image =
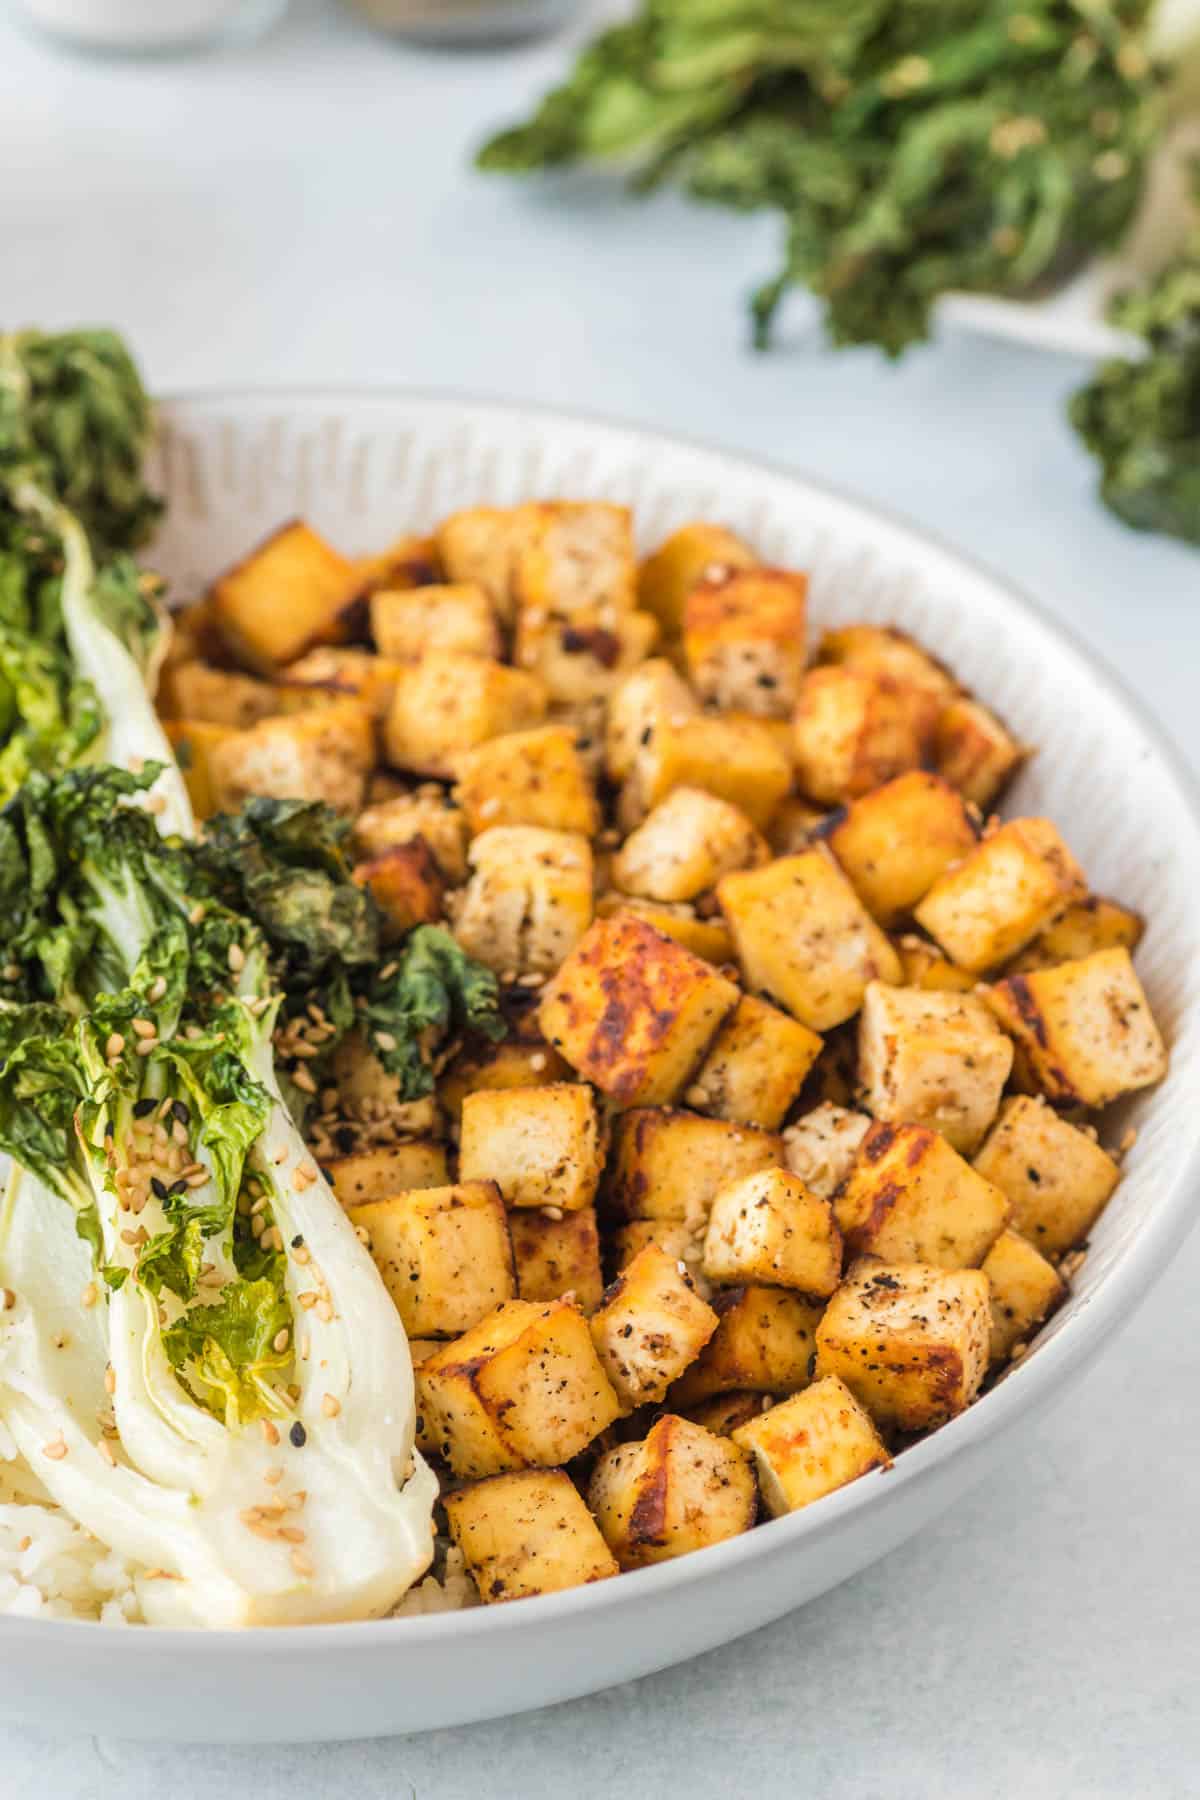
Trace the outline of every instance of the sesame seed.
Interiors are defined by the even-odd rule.
[[[86,1309],[93,1307],[96,1303],[99,1296],[96,1282],[88,1282],[81,1292],[81,1305]]]
[[[316,1094],[317,1090],[317,1085],[312,1076],[307,1069],[301,1067],[291,1071],[291,1078],[295,1086],[305,1093]]]
[[[104,1384],[106,1392],[111,1396],[115,1394],[116,1388],[116,1381],[115,1372],[110,1364],[106,1368],[104,1379]]]
[[[283,1237],[278,1227],[271,1226],[264,1232],[260,1241],[263,1248],[272,1251],[283,1251]]]
[[[102,1436],[97,1443],[97,1447],[104,1460],[112,1467],[116,1467],[116,1459],[110,1443]]]
[[[310,1577],[314,1571],[312,1561],[300,1547],[291,1549],[290,1558],[292,1566],[296,1573],[303,1577]]]
[[[154,1003],[162,999],[167,992],[167,983],[165,977],[161,976],[156,977],[148,991],[147,996],[150,1001]]]
[[[251,1217],[251,1231],[256,1240],[261,1238],[265,1229],[265,1221],[261,1215]]]
[[[284,1471],[281,1465],[273,1465],[264,1472],[263,1479],[269,1485],[274,1486],[282,1479]]]
[[[19,1542],[18,1549],[23,1552],[27,1550],[31,1547],[33,1540],[31,1536],[25,1535]]]
[[[300,1527],[288,1525],[279,1526],[278,1534],[283,1540],[293,1544],[303,1544],[306,1540],[307,1534]]]
[[[251,1207],[250,1212],[250,1217],[257,1217],[263,1213],[269,1204],[268,1196],[262,1195],[256,1184],[251,1183],[248,1190],[251,1195],[258,1195]]]
[[[311,1262],[310,1253],[305,1245],[302,1243],[293,1251],[293,1258],[296,1263],[303,1265]]]
[[[296,1420],[290,1428],[289,1438],[292,1445],[297,1448],[304,1447],[307,1441],[307,1434],[305,1428],[301,1422]]]
[[[230,970],[235,973],[241,972],[245,965],[245,954],[241,946],[236,943],[231,943],[228,950],[227,959]]]
[[[282,1353],[287,1347],[290,1335],[288,1328],[282,1328],[275,1336],[273,1340],[273,1348],[275,1352]]]
[[[396,961],[392,960],[383,966],[379,972],[379,978],[382,980],[388,980],[396,973],[399,965]]]
[[[263,1435],[267,1443],[273,1446],[278,1444],[280,1439],[278,1430],[269,1419],[262,1419],[261,1426]]]
[[[59,1437],[42,1446],[42,1454],[50,1460],[62,1460],[68,1453],[68,1446],[60,1433]]]
[[[547,1063],[547,1058],[544,1052],[534,1052],[530,1059],[530,1066],[533,1071],[539,1073],[545,1070]]]
[[[307,1491],[303,1489],[297,1489],[288,1496],[286,1502],[287,1509],[291,1511],[300,1511],[307,1501]]]
[[[322,1410],[326,1417],[333,1418],[339,1415],[341,1410],[341,1403],[335,1396],[329,1393],[325,1393],[322,1400]]]
[[[106,1044],[106,1058],[111,1059],[119,1056],[125,1048],[125,1040],[122,1034],[114,1032],[108,1038]]]
[[[390,1051],[396,1049],[397,1041],[392,1033],[385,1031],[379,1031],[374,1034],[376,1044],[385,1051]]]
[[[153,1038],[144,1038],[139,1041],[135,1048],[138,1055],[144,1057],[149,1055],[154,1049],[158,1047],[158,1040],[156,1036]]]
[[[9,1287],[2,1287],[0,1290],[0,1310],[11,1310],[16,1301],[16,1295]]]
[[[334,1317],[334,1311],[331,1303],[327,1298],[323,1297],[317,1301],[315,1309],[318,1317],[324,1322],[330,1322]]]
[[[21,972],[19,965],[12,963],[7,963],[3,970],[3,975],[4,979],[11,982],[19,979]]]
[[[166,805],[166,797],[161,793],[151,793],[145,801],[145,810],[154,815],[162,814]]]
[[[144,1038],[157,1036],[157,1026],[150,1020],[138,1016],[132,1022],[132,1028],[136,1036]],[[152,1100],[147,1111],[152,1110],[158,1102]]]
[[[195,1189],[206,1184],[209,1178],[206,1170],[202,1168],[193,1172],[184,1178],[189,1189]]]
[[[311,1309],[316,1303],[318,1296],[311,1290],[302,1291],[297,1297],[300,1305],[305,1311]]]

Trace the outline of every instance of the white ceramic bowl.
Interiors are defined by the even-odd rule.
[[[861,618],[901,623],[930,645],[1041,750],[1021,778],[1010,804],[1055,817],[1099,890],[1121,895],[1150,918],[1138,965],[1173,1051],[1170,1079],[1126,1109],[1140,1133],[1124,1181],[1098,1227],[1073,1295],[1027,1358],[965,1415],[902,1455],[891,1473],[869,1477],[805,1510],[708,1551],[584,1589],[507,1606],[414,1620],[241,1634],[168,1632],[0,1618],[1,1710],[61,1730],[148,1738],[258,1740],[342,1738],[456,1724],[562,1700],[661,1668],[739,1636],[830,1588],[893,1548],[957,1499],[993,1463],[1019,1453],[1020,1433],[1112,1337],[1183,1239],[1200,1177],[1200,815],[1190,779],[1142,709],[1076,644],[1000,582],[908,528],[773,468],[634,429],[446,398],[279,391],[177,400],[165,406],[161,472],[171,508],[157,556],[182,598],[286,517],[302,513],[346,550],[367,550],[458,505],[544,496],[608,497],[631,503],[647,544],[690,517],[717,517],[747,535],[766,557],[810,568],[816,624]]]

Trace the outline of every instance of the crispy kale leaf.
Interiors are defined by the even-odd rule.
[[[498,1042],[507,1030],[500,1013],[498,982],[492,971],[469,958],[447,931],[425,924],[411,932],[389,975],[372,981],[365,1013],[374,1046],[387,1072],[399,1078],[402,1099],[420,1098],[434,1089],[432,1051],[452,1035],[472,1032]]]

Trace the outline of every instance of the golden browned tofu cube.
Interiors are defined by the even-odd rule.
[[[921,688],[943,703],[953,700],[959,691],[958,684],[950,671],[912,638],[896,628],[860,624],[827,630],[820,640],[817,662],[839,665],[869,674],[887,676],[906,685]]]
[[[199,721],[236,729],[246,729],[279,710],[275,694],[269,684],[244,673],[217,668],[197,660],[171,663],[164,671],[157,698],[158,709],[164,718]]]
[[[448,1181],[445,1149],[441,1144],[425,1141],[413,1141],[358,1151],[325,1161],[324,1168],[338,1200],[347,1211],[365,1203],[384,1200],[414,1188],[439,1188]]]
[[[455,928],[458,941],[468,953],[505,977],[554,972],[586,933],[593,914],[593,872],[590,845],[584,836],[527,826],[498,826],[481,833],[470,844],[469,857],[472,872],[458,909]]]
[[[687,524],[674,531],[641,565],[638,574],[638,603],[656,617],[667,640],[679,637],[683,630],[685,605],[690,594],[703,581],[719,581],[734,570],[752,568],[758,560],[746,544],[730,530],[722,526],[701,521]]]
[[[703,1231],[712,1201],[720,1190],[741,1177],[776,1165],[782,1160],[782,1140],[775,1134],[689,1112],[650,1108],[633,1110],[617,1122],[607,1188],[608,1204],[614,1214],[624,1219],[667,1219],[692,1221],[698,1233]]]
[[[591,1331],[600,1359],[625,1412],[663,1400],[669,1387],[695,1359],[718,1327],[717,1315],[697,1293],[683,1267],[656,1244],[649,1243],[628,1263],[605,1293],[600,1308],[591,1316]]]
[[[383,589],[393,590],[414,588],[439,582],[443,575],[435,541],[432,537],[404,533],[379,552],[357,559],[357,564],[362,580],[364,594],[368,596]]]
[[[1049,1258],[1057,1258],[1084,1240],[1121,1178],[1118,1165],[1089,1134],[1070,1125],[1040,1099],[1020,1095],[1008,1101],[975,1161],[975,1169],[1005,1194],[1012,1207],[1012,1227]]]
[[[996,830],[934,884],[914,911],[917,922],[961,968],[978,973],[996,966],[1019,950],[1072,901],[1087,893],[1083,873],[1053,824],[1042,817],[1015,819]]]
[[[516,1209],[509,1214],[509,1228],[516,1270],[518,1294],[526,1300],[545,1301],[571,1295],[584,1314],[590,1315],[601,1302],[603,1291],[599,1238],[594,1206],[587,1206],[555,1218],[540,1210]]]
[[[636,601],[636,569],[630,509],[605,502],[559,502],[526,505],[522,510],[513,569],[513,585],[520,615],[536,608],[565,620],[608,608],[614,616],[632,611]]]
[[[163,673],[183,663],[198,662],[217,667],[230,667],[232,663],[230,648],[224,639],[218,624],[213,596],[210,592],[200,599],[171,610],[167,618],[166,644],[163,662]]]
[[[362,806],[367,776],[375,761],[374,733],[369,715],[356,702],[344,701],[292,717],[269,718],[213,747],[208,761],[223,807],[234,809],[253,796],[322,801],[338,812],[355,814]]]
[[[747,817],[728,802],[701,789],[681,787],[674,790],[627,839],[613,861],[612,876],[615,885],[627,893],[665,902],[687,901],[714,887],[723,874],[765,863],[770,856],[766,842]]]
[[[481,657],[436,650],[403,670],[383,730],[388,761],[395,767],[446,779],[453,778],[460,754],[489,739],[542,722],[549,702],[546,687],[537,677]]]
[[[998,1027],[986,1004],[974,996],[870,983],[859,1020],[859,1075],[863,1105],[877,1120],[925,1125],[941,1134],[955,1149],[968,1155],[977,1149],[996,1116],[1013,1061],[1012,1043]]]
[[[650,615],[637,612],[616,615],[607,605],[561,617],[533,604],[519,611],[513,658],[518,667],[536,674],[544,683],[555,705],[576,707],[605,699],[625,676],[649,655],[657,639],[657,624]]]
[[[438,1096],[449,1117],[456,1122],[460,1119],[463,1100],[467,1094],[483,1089],[495,1090],[542,1087],[569,1077],[569,1068],[552,1048],[539,1039],[521,1040],[510,1036],[498,1043],[471,1043],[460,1052],[447,1067],[438,1081]]]
[[[181,771],[196,820],[200,822],[225,808],[227,797],[214,777],[212,762],[213,752],[241,734],[233,728],[190,719],[164,721],[164,729]],[[230,795],[229,804],[237,804]]]
[[[559,1591],[617,1575],[619,1567],[576,1487],[563,1470],[556,1469],[502,1474],[455,1490],[445,1497],[449,1533],[460,1550],[485,1604],[492,1604]]]
[[[1091,894],[1085,899],[1069,907],[1039,933],[1008,967],[1006,974],[1024,973],[1070,961],[1077,961],[1105,949],[1124,947],[1132,954],[1144,933],[1144,921],[1138,913],[1111,899]]]
[[[990,1359],[993,1364],[1007,1361],[1018,1344],[1026,1342],[1066,1296],[1068,1287],[1056,1269],[1029,1240],[1010,1228],[998,1238],[981,1267],[991,1283],[991,1320]]]
[[[915,769],[854,800],[842,815],[835,815],[822,835],[869,912],[883,927],[890,927],[912,910],[939,877],[976,846],[978,831],[962,797],[938,776]]]
[[[346,1210],[353,1224],[366,1230],[368,1248],[409,1334],[419,1337],[457,1337],[516,1294],[515,1272],[503,1200],[494,1182],[466,1180],[452,1186],[411,1190]]]
[[[381,657],[412,663],[434,650],[497,659],[501,653],[501,638],[496,614],[483,588],[471,582],[373,592],[370,602],[370,624],[372,639]]]
[[[874,1469],[890,1468],[890,1457],[869,1415],[837,1376],[827,1376],[733,1430],[733,1441],[753,1457],[764,1506],[775,1518],[812,1503]]]
[[[899,981],[900,962],[890,942],[869,915],[847,880],[824,849],[818,846],[791,857],[780,858],[760,869],[725,876],[719,885],[718,898],[733,936],[747,987],[780,1005],[815,1032],[823,1032],[857,1013],[867,986],[874,979]]]
[[[402,795],[367,807],[354,821],[353,836],[356,849],[365,860],[377,858],[391,850],[422,839],[433,854],[447,882],[456,886],[465,881],[467,874],[467,833],[464,815],[440,788],[428,786],[415,793]]]
[[[561,1299],[547,1304],[516,1300],[507,1303],[423,1363],[417,1372],[419,1402],[427,1431],[456,1476],[471,1478],[523,1467],[550,1467],[571,1460],[618,1416],[621,1407],[597,1356],[586,1319],[577,1307]]]
[[[969,994],[976,987],[976,975],[955,965],[930,942],[914,933],[907,933],[894,941],[902,965],[903,985],[928,991]]]
[[[286,524],[214,584],[213,599],[216,626],[239,660],[258,673],[270,675],[317,643],[342,641],[346,630],[346,617],[361,592],[361,577],[354,564],[339,554],[306,524],[299,520]]]
[[[729,801],[743,812],[759,830],[765,829],[775,810],[792,786],[792,764],[778,745],[766,720],[709,716],[666,719],[655,727],[649,740],[640,749],[619,801],[619,823],[628,833],[673,790],[681,786],[697,787]]]
[[[491,739],[459,757],[456,796],[473,835],[495,826],[526,825],[593,836],[599,828],[599,814],[592,783],[576,746],[574,732],[564,725],[550,725]]]
[[[642,751],[660,727],[677,725],[700,715],[699,703],[684,679],[669,661],[652,657],[623,677],[613,690],[608,702],[605,741],[605,767],[613,781],[624,781],[632,772]]]
[[[702,1270],[710,1282],[725,1285],[747,1284],[778,1285],[816,1297],[829,1296],[838,1285],[842,1264],[842,1239],[829,1202],[811,1193],[797,1176],[778,1167],[747,1176],[720,1191],[713,1201],[704,1246]]]
[[[694,955],[720,968],[734,960],[733,940],[721,918],[700,917],[689,903],[649,901],[614,892],[600,895],[596,902],[596,917],[606,919],[628,914],[641,919]]]
[[[353,880],[368,889],[384,916],[391,936],[403,935],[418,924],[435,922],[443,916],[445,879],[433,853],[423,839],[418,837],[411,842],[390,848],[377,857],[353,867]]]
[[[977,1267],[1008,1221],[1010,1210],[1006,1195],[964,1161],[942,1136],[922,1125],[875,1123],[866,1134],[853,1168],[834,1200],[835,1214],[851,1254],[872,1253],[889,1261],[929,1263],[948,1268]]]
[[[705,577],[690,593],[685,601],[683,643],[689,676],[699,696],[724,710],[736,710],[763,717],[788,718],[799,696],[806,654],[807,575],[778,569],[731,569]]]
[[[950,1270],[915,1262],[884,1263],[867,1257],[854,1267],[830,1302],[816,1330],[816,1377],[838,1376],[879,1426],[910,1432],[930,1430],[964,1410],[977,1393],[988,1367],[991,1324],[989,1278],[979,1269]]]
[[[822,1048],[822,1038],[788,1015],[749,995],[744,995],[722,1025],[688,1092],[696,1105],[717,1118],[777,1131]]]
[[[482,588],[502,621],[509,622],[513,617],[512,568],[517,539],[523,527],[523,508],[496,508],[480,507],[456,512],[441,522],[434,533],[438,557],[447,578],[453,584],[473,583]]]
[[[697,1292],[705,1299],[711,1298],[711,1289],[704,1277],[701,1266],[704,1223],[702,1218],[696,1221],[661,1219],[636,1219],[619,1226],[608,1241],[611,1245],[613,1265],[617,1273],[622,1272],[647,1245],[656,1245],[669,1257],[684,1264]]]
[[[831,1102],[822,1102],[783,1132],[785,1166],[802,1179],[811,1192],[824,1199],[832,1199],[849,1174],[872,1122],[867,1115]]]
[[[952,699],[939,714],[936,739],[936,766],[944,778],[983,813],[992,806],[1029,752],[1014,739],[999,719],[983,705],[965,695]]]
[[[660,1417],[644,1440],[618,1446],[599,1459],[589,1482],[588,1501],[604,1537],[624,1570],[663,1561],[725,1540],[754,1526],[757,1510],[757,1493],[750,1461],[735,1444],[676,1414]]]
[[[987,990],[987,1000],[1003,1027],[1013,1036],[1036,1085],[1053,1102],[1099,1108],[1126,1094],[1157,1082],[1166,1074],[1169,1056],[1126,948],[1113,948],[1080,960],[1004,979]]]
[[[816,1339],[816,1330],[824,1308],[824,1301],[813,1301],[785,1288],[757,1286],[724,1289],[713,1296],[712,1304],[720,1323],[703,1351],[672,1390],[671,1405],[688,1405],[726,1391],[745,1390],[781,1394],[794,1393],[808,1384]]]
[[[924,690],[838,664],[813,668],[804,677],[795,711],[793,744],[797,779],[801,791],[813,800],[832,805],[846,803],[905,772],[922,767],[930,758],[940,704]]]
[[[685,1415],[690,1421],[719,1437],[730,1437],[738,1427],[757,1417],[772,1404],[771,1398],[758,1392],[735,1390],[697,1403],[687,1408]]]
[[[312,706],[342,699],[356,699],[376,722],[383,720],[389,711],[401,671],[401,665],[364,649],[322,646],[311,651],[281,671],[272,690],[278,712],[306,711]]]
[[[723,1018],[738,1001],[737,986],[644,921],[627,913],[595,922],[546,987],[538,1014],[542,1034],[582,1076],[622,1107],[668,1103],[683,1088]]]
[[[496,1181],[509,1207],[553,1207],[572,1212],[593,1203],[604,1161],[597,1110],[591,1090],[583,1084],[557,1083],[544,1086],[475,1091],[464,1096],[461,1115],[460,1172],[464,1179],[491,1179]]]

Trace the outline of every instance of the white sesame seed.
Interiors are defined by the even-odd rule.
[[[301,1548],[296,1547],[291,1550],[290,1560],[293,1568],[297,1574],[303,1577],[310,1577],[314,1571],[312,1561]]]
[[[288,1328],[282,1328],[275,1336],[272,1342],[275,1353],[282,1353],[287,1347],[290,1335]]]
[[[273,1465],[264,1472],[263,1479],[269,1485],[274,1486],[282,1479],[284,1471],[281,1465]]]
[[[331,1302],[326,1298],[322,1297],[317,1301],[315,1309],[319,1318],[324,1322],[331,1322],[334,1316],[334,1312]]]
[[[261,1424],[262,1433],[268,1444],[273,1446],[279,1444],[279,1431],[269,1419],[262,1419]]]
[[[68,1453],[68,1447],[61,1434],[57,1438],[42,1446],[42,1454],[50,1460],[62,1460]]]
[[[86,1309],[93,1307],[96,1303],[99,1296],[97,1287],[95,1282],[88,1282],[81,1292],[81,1305]]]
[[[228,950],[227,959],[230,970],[235,973],[241,972],[245,965],[245,954],[241,946],[236,943],[231,943]]]
[[[137,1055],[145,1057],[149,1055],[158,1045],[159,1039],[156,1036],[152,1038],[142,1038],[135,1047]]]
[[[341,1410],[341,1403],[333,1394],[325,1393],[322,1400],[322,1411],[326,1417],[333,1418],[339,1415]]]
[[[540,1209],[542,1216],[550,1222],[561,1222],[564,1216],[562,1208],[554,1205],[547,1205]]]
[[[125,1048],[125,1040],[122,1034],[114,1032],[109,1037],[106,1044],[106,1059],[112,1059],[118,1057]]]
[[[115,1394],[116,1388],[116,1381],[115,1372],[111,1365],[107,1365],[105,1373],[104,1380],[105,1391],[111,1396]]]
[[[132,1028],[136,1036],[143,1038],[157,1036],[157,1026],[150,1020],[139,1017],[132,1020]]]

